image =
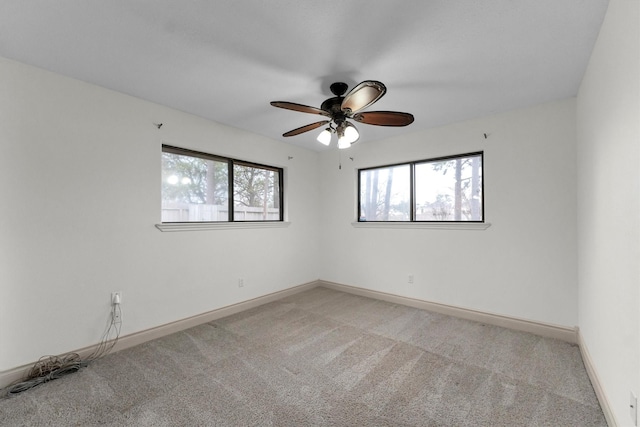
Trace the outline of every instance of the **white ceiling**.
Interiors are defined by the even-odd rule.
[[[0,1],[0,55],[282,141],[317,150],[324,148],[314,140],[319,130],[284,139],[281,133],[323,119],[319,116],[270,107],[269,101],[289,101],[317,107],[330,96],[329,85],[337,80],[347,82],[350,87],[363,80],[381,80],[388,88],[387,94],[368,110],[393,110],[413,113],[416,122],[404,129],[357,124],[362,137],[359,143],[576,95],[607,7],[607,0],[414,0],[410,1],[336,0],[311,1],[291,0],[4,0]]]

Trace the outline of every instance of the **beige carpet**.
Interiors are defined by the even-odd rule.
[[[77,372],[0,402],[0,426],[81,426],[102,425],[125,426],[511,426],[607,426],[576,346],[567,343],[321,288],[315,289],[110,355]]]

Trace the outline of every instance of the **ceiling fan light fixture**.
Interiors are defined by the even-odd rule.
[[[353,144],[358,141],[360,135],[356,127],[349,123],[347,123],[347,124],[344,131],[344,138],[350,143],[348,144]]]
[[[331,142],[332,132],[330,128],[327,128],[321,132],[317,137],[317,141],[326,146],[329,146]]]
[[[338,128],[338,148],[341,149],[349,148],[353,144],[358,141],[359,137],[359,133],[355,127],[351,123],[344,121]]]

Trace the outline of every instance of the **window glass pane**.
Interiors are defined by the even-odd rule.
[[[419,221],[483,221],[482,194],[482,156],[478,154],[464,157],[419,163],[415,167],[415,200],[416,204],[415,219]]]
[[[162,222],[186,222],[229,221],[228,202],[228,163],[223,161],[216,161],[198,157],[162,152]]]
[[[239,164],[234,164],[233,168],[234,180],[234,221],[265,221],[272,220],[276,221],[280,220],[280,175],[278,171],[259,167]]]
[[[410,165],[403,165],[364,170],[360,170],[360,221],[410,221]]]

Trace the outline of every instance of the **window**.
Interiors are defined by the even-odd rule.
[[[282,169],[208,154],[175,147],[162,145],[162,194],[161,219],[162,223],[183,222],[228,222],[251,221],[283,221]]]
[[[394,221],[447,222],[484,222],[483,185],[482,173],[483,165],[483,153],[479,152],[399,164],[358,170],[358,200],[359,222],[367,221],[390,222]]]

